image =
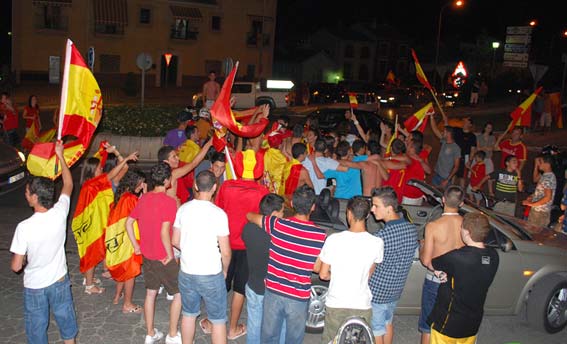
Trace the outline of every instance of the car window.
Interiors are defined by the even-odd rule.
[[[252,84],[234,84],[232,88],[232,93],[241,93],[239,94],[247,93],[251,93],[252,91]]]

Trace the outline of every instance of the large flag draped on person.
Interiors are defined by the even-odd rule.
[[[77,162],[88,148],[102,115],[102,95],[97,82],[80,53],[71,40],[67,40],[59,119],[57,139],[71,136],[77,138],[64,144],[64,152],[66,163],[70,166]],[[46,143],[35,143],[27,159],[27,167],[31,174],[54,179],[60,175],[61,169],[54,152],[55,143],[50,142]]]
[[[114,280],[119,282],[123,282],[135,277],[141,273],[142,256],[134,254],[134,249],[128,237],[125,224],[127,218],[137,203],[138,199],[134,194],[127,192],[120,197],[118,202],[112,209],[108,218],[108,225],[105,232],[106,262],[108,269]],[[137,225],[137,221],[133,224],[138,236]]]
[[[392,135],[387,145],[386,152],[386,154],[391,154],[391,148],[393,141],[397,138],[398,132],[397,127],[398,129],[398,115],[396,115],[393,132],[392,131]]]
[[[404,122],[404,126],[407,131],[410,132],[417,130],[423,133],[427,125],[428,117],[430,115],[435,115],[433,104],[434,103],[430,102],[427,104],[407,119]]]
[[[508,132],[515,127],[518,126],[530,127],[531,123],[531,111],[532,105],[536,98],[543,88],[540,86],[511,113],[510,116],[512,119],[507,129]]]
[[[431,91],[432,87],[429,82],[420,64],[416,54],[414,50],[412,49],[411,48],[411,53],[414,60],[416,72],[416,76],[420,83]]]
[[[111,183],[106,173],[86,181],[82,184],[75,211],[72,221],[72,229],[77,244],[80,261],[80,271],[83,273],[94,267],[105,258],[105,239],[104,230],[107,226],[110,209],[114,196]]]

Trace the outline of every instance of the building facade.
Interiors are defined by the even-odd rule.
[[[238,76],[253,79],[270,77],[272,72],[275,25],[277,0],[66,0],[13,0],[12,70],[18,82],[29,80],[42,80],[56,82],[57,73],[61,73],[66,38],[71,38],[86,59],[90,47],[94,48],[94,59],[93,72],[103,86],[122,86],[128,73],[139,75],[141,71],[136,64],[138,54],[148,53],[154,62],[146,75],[147,85],[180,87],[197,81],[201,82],[211,69],[224,76],[234,62],[240,61]]]

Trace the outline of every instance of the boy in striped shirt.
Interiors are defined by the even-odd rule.
[[[270,310],[263,313],[261,336],[261,342],[265,344],[279,343],[281,328],[285,319],[286,327],[285,344],[299,344],[303,342],[304,333],[303,329],[305,325],[310,297],[311,275],[315,262],[320,252],[326,237],[325,230],[320,228],[310,221],[309,217],[315,207],[316,196],[313,188],[305,185],[296,188],[291,203],[296,215],[290,218],[282,219],[272,216],[268,217],[253,213],[248,213],[247,217],[249,221],[256,224],[268,233],[271,238],[267,274],[265,282],[266,288],[264,299],[264,309]]]

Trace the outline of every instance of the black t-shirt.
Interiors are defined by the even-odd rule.
[[[265,287],[264,280],[267,273],[269,249],[271,237],[266,232],[256,225],[251,223],[248,223],[243,227],[242,238],[246,246],[248,266],[248,285],[257,295],[264,295]]]
[[[499,265],[499,256],[495,249],[491,248],[482,249],[470,246],[466,246],[460,249],[451,251],[432,260],[432,264],[435,270],[444,271],[447,275],[447,282],[440,285],[434,307],[427,322],[437,331],[452,338],[464,338],[476,335],[482,320],[484,304],[488,290],[493,280]]]
[[[495,190],[495,197],[497,201],[503,201],[516,202],[516,197],[518,189],[517,187],[518,183],[518,177],[516,172],[509,172],[505,169],[493,171],[490,175],[490,179],[494,180],[496,181]]]
[[[465,156],[470,154],[472,147],[476,147],[477,143],[477,139],[475,134],[471,132],[463,132],[463,130],[459,128],[454,131],[455,133],[455,141],[461,149],[461,157],[465,158]]]

